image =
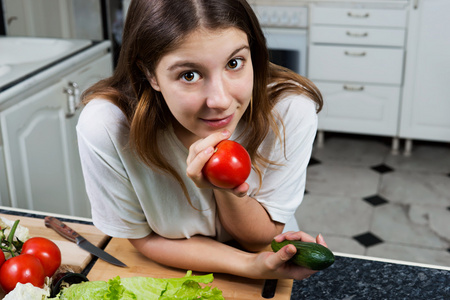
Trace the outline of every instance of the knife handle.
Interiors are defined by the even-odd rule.
[[[76,239],[80,236],[78,233],[62,222],[56,218],[50,216],[46,216],[44,220],[45,222],[45,226],[53,229],[59,234],[65,238],[71,241],[76,243],[77,241]]]

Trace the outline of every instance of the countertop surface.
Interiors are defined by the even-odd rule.
[[[359,257],[336,253],[336,261],[331,267],[315,274],[309,278],[301,281],[294,281],[291,294],[291,300],[300,299],[365,299],[450,299],[450,268],[417,264],[367,257]],[[46,213],[4,207],[0,207],[0,213],[42,218]],[[55,215],[65,220],[78,220],[82,223],[89,223],[89,219]],[[88,278],[92,263],[85,272]],[[93,264],[98,263],[94,259]]]
[[[422,266],[418,266],[397,262],[374,261],[369,258],[365,259],[350,257],[345,257],[337,255],[335,263],[327,269],[317,273],[309,278],[302,281],[294,281],[291,299],[354,299],[430,299],[450,299],[450,270]]]

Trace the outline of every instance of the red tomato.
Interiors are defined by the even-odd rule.
[[[44,269],[41,263],[37,258],[32,255],[28,254],[23,254],[16,256],[9,259],[4,262],[0,269],[0,285],[3,290],[7,293],[14,289],[18,282],[25,284],[26,283],[30,283],[37,287],[42,288],[44,285],[45,276]]]
[[[230,188],[234,188],[244,183],[250,174],[251,170],[251,160],[249,155],[243,146],[236,142],[229,140],[225,140],[216,145],[215,152],[205,165],[202,171],[204,176],[214,185],[218,187],[230,189]]]
[[[48,239],[41,237],[34,237],[29,239],[23,244],[21,252],[23,254],[30,254],[34,256],[39,259],[44,269],[46,276],[51,277],[59,267],[61,263],[61,252],[58,246],[52,241]]]

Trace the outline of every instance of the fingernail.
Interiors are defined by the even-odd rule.
[[[207,147],[209,148],[205,149],[205,153],[208,154],[209,154],[213,153],[214,149],[213,147]]]
[[[296,252],[295,248],[291,247],[288,247],[287,249],[287,253],[291,255],[291,254],[295,254]]]
[[[230,131],[226,129],[222,131],[222,135],[227,136],[229,136],[230,132]]]

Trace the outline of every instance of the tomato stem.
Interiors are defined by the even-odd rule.
[[[11,229],[6,239],[4,239],[5,235],[4,234],[4,229],[2,229],[2,238],[0,247],[2,251],[10,253],[12,257],[16,256],[16,251],[21,249],[21,243],[19,240],[16,244],[14,241],[15,232],[16,232],[20,220],[16,220],[11,228]]]
[[[8,236],[8,239],[7,240],[9,244],[12,244],[15,232],[17,228],[20,221],[21,220],[16,220],[13,225]]]

